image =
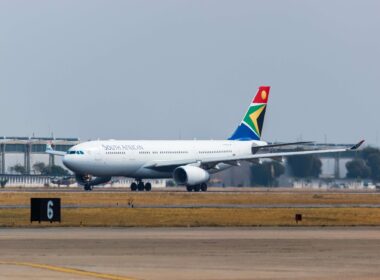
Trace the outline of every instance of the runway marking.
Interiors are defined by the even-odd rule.
[[[127,277],[109,274],[100,273],[87,271],[78,269],[69,268],[56,266],[44,264],[40,264],[27,262],[8,262],[0,261],[0,265],[8,265],[23,266],[35,268],[42,269],[59,272],[71,274],[82,276],[92,277],[100,279],[117,280],[135,280],[135,279]]]

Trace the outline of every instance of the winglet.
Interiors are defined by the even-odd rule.
[[[356,150],[366,141],[364,140],[361,141],[355,145],[350,148],[350,150]]]

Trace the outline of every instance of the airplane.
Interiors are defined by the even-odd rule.
[[[258,162],[262,159],[276,159],[291,156],[343,152],[357,149],[363,144],[364,140],[350,148],[344,148],[279,152],[268,152],[267,148],[308,144],[313,142],[298,142],[271,144],[261,140],[264,121],[270,90],[270,86],[261,86],[250,105],[247,112],[235,131],[227,140],[129,140],[125,141],[111,140],[101,141],[101,140],[85,142],[72,147],[66,152],[52,150],[51,145],[47,145],[46,153],[54,155],[63,156],[63,164],[74,173],[79,184],[83,186],[86,191],[92,190],[94,186],[109,182],[113,176],[132,178],[136,180],[130,186],[131,191],[150,191],[152,187],[151,182],[143,183],[145,179],[172,178],[179,185],[184,185],[189,192],[207,191],[207,185],[210,175],[227,169],[233,166],[239,166],[241,161]]]

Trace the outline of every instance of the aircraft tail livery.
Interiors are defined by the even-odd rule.
[[[228,140],[248,141],[255,140],[260,140],[264,123],[264,121],[269,94],[270,88],[269,86],[260,86],[259,89],[242,121],[236,130],[233,134]]]

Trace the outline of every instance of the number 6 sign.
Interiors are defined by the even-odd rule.
[[[54,204],[52,200],[49,200],[47,204],[47,218],[50,220],[52,220],[54,216],[54,211],[52,207],[54,206]]]
[[[31,222],[35,221],[42,222],[40,221],[57,222],[61,222],[61,203],[60,198],[31,198]]]

